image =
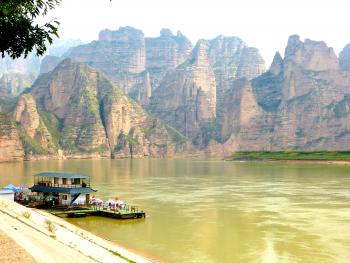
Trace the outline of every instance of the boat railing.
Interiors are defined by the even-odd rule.
[[[95,210],[108,212],[115,213],[126,212],[124,213],[136,212],[134,213],[142,212],[144,211],[139,210],[137,207],[128,205],[90,205],[89,207]]]
[[[37,183],[36,185],[41,186],[50,187],[67,188],[81,188],[90,187],[90,184],[62,184],[46,183],[39,183],[41,182]]]

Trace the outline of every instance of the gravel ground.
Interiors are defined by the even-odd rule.
[[[13,240],[0,230],[0,262],[3,263],[15,263],[19,262],[24,263],[35,263],[35,261],[29,253],[28,253]]]

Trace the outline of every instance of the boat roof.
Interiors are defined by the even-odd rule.
[[[36,174],[34,176],[42,177],[57,178],[66,178],[79,179],[77,178],[83,179],[90,178],[89,176],[80,174],[79,173],[65,172],[44,172]]]

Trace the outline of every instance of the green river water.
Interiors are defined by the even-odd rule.
[[[104,218],[93,217],[70,219],[72,223],[159,262],[177,263],[188,262],[313,262],[350,262],[350,166],[317,164],[247,162],[229,162],[218,160],[180,159],[146,159],[126,160],[91,160],[39,161],[0,164],[0,187],[9,183],[31,185],[33,181],[32,174],[44,171],[76,171],[92,176],[91,185],[98,190],[95,196],[105,199],[117,196],[128,203],[138,206],[147,212],[147,219],[122,221]]]

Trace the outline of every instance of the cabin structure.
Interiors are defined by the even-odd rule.
[[[37,194],[39,198],[47,204],[56,205],[70,206],[76,203],[84,205],[88,205],[90,202],[90,194],[97,191],[91,188],[90,187],[90,177],[88,176],[77,173],[59,172],[43,172],[45,173],[34,174],[34,185],[29,189],[33,192]]]

